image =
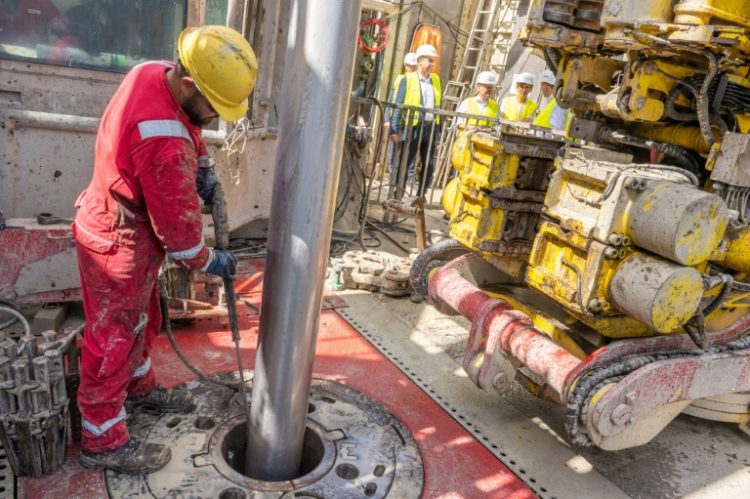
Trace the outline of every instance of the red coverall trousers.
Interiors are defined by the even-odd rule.
[[[88,322],[83,342],[78,403],[83,418],[82,447],[89,452],[103,452],[120,447],[129,441],[124,404],[126,397],[139,397],[155,389],[156,383],[149,356],[150,345],[160,329],[161,317],[157,280],[164,253],[154,242],[133,248],[115,245],[100,254],[76,242],[82,289],[82,295],[86,316],[95,320]],[[76,231],[83,230],[74,226]]]

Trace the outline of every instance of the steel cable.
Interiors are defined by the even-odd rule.
[[[0,330],[19,322],[23,325],[25,336],[32,336],[31,326],[25,317],[15,305],[4,300],[0,300],[0,312],[6,312],[14,317],[0,325]]]

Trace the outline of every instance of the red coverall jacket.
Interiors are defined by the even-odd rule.
[[[158,271],[166,252],[176,262],[190,269],[202,268],[208,264],[209,251],[203,244],[200,206],[195,183],[198,154],[205,154],[205,147],[200,138],[201,129],[190,122],[168,87],[166,72],[174,66],[165,62],[151,62],[137,66],[126,76],[105,110],[96,139],[95,164],[92,181],[76,202],[77,212],[73,228],[76,242],[86,323],[83,342],[78,400],[83,422],[83,449],[92,452],[103,452],[123,446],[129,440],[124,403],[126,396],[143,396],[156,386],[148,353],[151,341],[158,333],[161,323],[157,281]]]

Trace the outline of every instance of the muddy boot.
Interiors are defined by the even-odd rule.
[[[131,439],[123,446],[111,451],[99,453],[91,453],[81,450],[79,462],[83,467],[97,469],[108,469],[121,472],[134,474],[141,473],[149,473],[157,471],[165,466],[171,458],[171,452],[169,447],[159,444],[140,442]]]
[[[126,400],[125,405],[129,413],[144,412],[155,414],[174,413],[186,413],[192,411],[195,407],[192,395],[190,391],[183,389],[167,389],[158,384],[156,388],[146,395],[141,397]]]

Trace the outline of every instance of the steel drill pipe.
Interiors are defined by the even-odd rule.
[[[321,301],[333,222],[335,199],[343,148],[347,106],[350,94],[361,2],[357,0],[294,0],[291,16],[282,88],[283,101],[281,111],[263,296],[251,407],[251,428],[248,440],[247,474],[256,479],[277,481],[296,478],[300,468]]]
[[[453,265],[468,257],[464,256],[455,259],[434,273],[429,280],[429,294],[432,300],[439,299],[472,322],[472,329],[478,327],[482,329],[476,333],[488,341],[492,341],[544,380],[545,384],[560,396],[560,400],[566,400],[565,390],[567,377],[581,362],[578,358],[553,342],[545,335],[533,327],[529,318],[502,300],[490,297],[463,277]]]

